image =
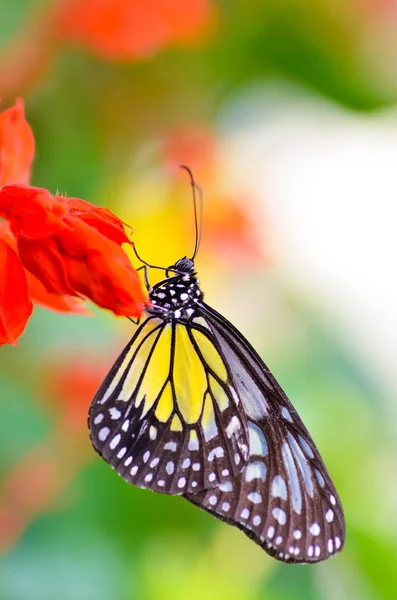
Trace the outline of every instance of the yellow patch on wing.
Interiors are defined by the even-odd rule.
[[[157,406],[155,412],[155,416],[159,421],[163,422],[167,422],[172,413],[174,408],[174,404],[171,386],[169,382],[164,389],[161,395]]]
[[[175,333],[174,371],[173,371],[176,400],[180,412],[185,422],[191,424],[197,422],[202,412],[203,400],[207,387],[207,379],[203,364],[194,347],[192,344],[185,326],[181,325],[176,325]]]
[[[106,393],[110,395],[123,375],[136,351],[138,352],[128,372],[119,396],[119,400],[128,401],[135,390],[140,377],[146,365],[147,360],[153,345],[154,344],[160,332],[153,333],[153,330],[161,324],[161,321],[157,319],[151,319],[142,329],[129,350]],[[148,336],[143,343],[142,340]]]
[[[212,400],[208,392],[205,397],[204,408],[202,417],[201,422],[204,434],[206,441],[208,441],[215,437],[218,433],[218,429],[216,424],[215,417],[214,409]]]
[[[223,387],[210,375],[209,378],[210,387],[214,398],[218,405],[221,411],[224,411],[229,405],[229,399]]]
[[[223,381],[227,381],[228,375],[226,368],[222,359],[218,351],[214,345],[207,336],[200,332],[192,328],[192,333],[194,338],[205,361],[212,371]]]
[[[171,325],[164,326],[164,328],[155,346],[152,354],[149,359],[145,374],[139,388],[136,398],[136,406],[138,407],[144,399],[144,409],[142,415],[143,416],[147,413],[156,401],[165,382],[170,372],[171,346],[171,338],[172,330]]]
[[[179,417],[175,414],[171,422],[170,429],[172,431],[182,431],[183,429],[182,423]]]

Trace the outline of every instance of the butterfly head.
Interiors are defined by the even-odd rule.
[[[194,263],[192,259],[185,256],[177,261],[173,266],[169,267],[169,270],[172,271],[179,273],[186,274],[194,274]]]

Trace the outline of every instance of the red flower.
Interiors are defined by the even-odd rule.
[[[32,132],[24,117],[23,104],[20,99],[15,106],[0,114],[0,217],[7,219],[9,223],[0,220],[0,343],[14,343],[24,330],[32,311],[32,303],[38,303],[53,310],[78,313],[87,313],[83,300],[87,298],[118,315],[140,316],[147,300],[142,290],[139,278],[121,245],[130,242],[124,230],[123,223],[110,211],[76,198],[54,197],[45,189],[23,185],[28,179],[34,152],[34,141]]]
[[[120,60],[126,60],[149,55],[164,46],[173,42],[188,42],[208,26],[212,18],[212,11],[208,0],[190,0],[188,4],[179,0],[122,0],[63,0],[55,10],[55,18],[54,27],[65,40],[73,40],[105,58]]]
[[[25,119],[23,101],[19,98],[14,106],[0,113],[0,187],[8,183],[18,182],[27,184],[29,180],[31,166],[34,156],[34,147],[35,147],[33,134],[29,125]]]
[[[0,344],[9,343],[14,343],[23,332],[27,322],[32,312],[33,306],[29,296],[27,282],[24,269],[19,259],[17,252],[13,249],[12,237],[9,233],[5,224],[0,222],[0,335]]]
[[[0,215],[8,219],[11,230],[16,239],[19,256],[24,268],[37,277],[49,292],[60,295],[81,296],[87,297],[100,306],[112,310],[116,315],[135,316],[141,315],[145,299],[138,276],[121,246],[123,242],[130,243],[125,233],[122,222],[109,211],[78,199],[53,196],[45,189],[19,185],[7,185],[0,190]]]

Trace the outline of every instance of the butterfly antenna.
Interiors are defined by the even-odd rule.
[[[195,242],[194,251],[191,259],[193,262],[196,257],[200,247],[202,234],[203,201],[203,196],[202,191],[195,181],[191,169],[187,166],[181,163],[180,168],[186,170],[190,178],[190,182],[192,187],[193,193],[194,220],[195,222]],[[197,202],[197,198],[196,191],[198,195],[198,200]],[[199,209],[198,207],[198,203],[199,201]]]
[[[142,259],[137,250],[134,242],[132,242],[132,247],[135,254],[138,260],[144,265],[145,265],[150,268],[157,269],[165,271],[168,270],[164,267],[160,266],[151,264]]]

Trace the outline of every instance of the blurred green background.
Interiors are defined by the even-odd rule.
[[[0,0],[0,93],[3,110],[21,96],[36,138],[36,156],[31,183],[109,207],[134,228],[137,249],[149,261],[166,266],[193,249],[193,222],[189,184],[177,166],[182,161],[191,167],[205,194],[203,241],[197,264],[207,301],[235,323],[256,347],[283,386],[314,437],[341,496],[347,521],[347,541],[344,551],[334,559],[312,566],[287,566],[270,558],[237,530],[222,524],[179,498],[161,496],[129,486],[97,456],[89,444],[86,417],[92,394],[134,330],[130,323],[92,307],[91,317],[56,314],[37,308],[18,346],[0,349],[0,600],[178,600],[182,599],[251,600],[373,600],[395,598],[397,586],[396,298],[397,136],[397,3],[393,0],[211,0],[136,2],[132,0],[86,0],[77,9],[74,1]],[[112,5],[107,18],[97,19],[104,5]],[[129,22],[124,11],[127,3],[132,16]]]

